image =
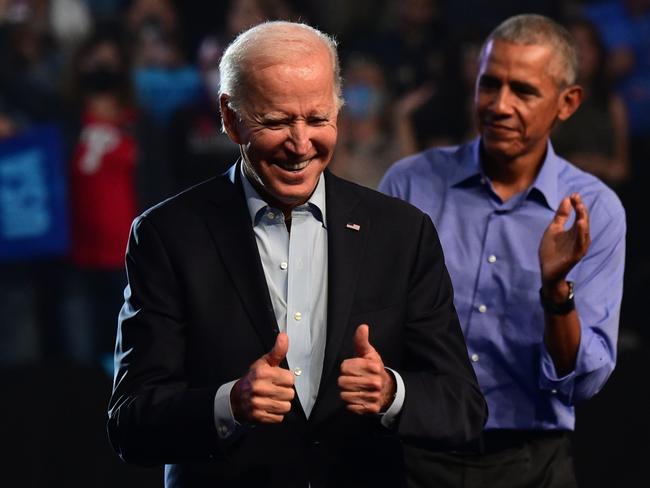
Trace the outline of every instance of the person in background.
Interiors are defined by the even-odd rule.
[[[223,173],[231,164],[238,154],[237,148],[233,146],[226,134],[221,131],[222,123],[218,106],[219,76],[219,60],[223,51],[222,44],[215,36],[207,36],[200,45],[197,59],[202,82],[202,97],[195,103],[184,105],[174,113],[167,133],[171,151],[170,165],[172,172],[173,187],[175,191],[181,191],[210,177]]]
[[[378,63],[370,59],[357,56],[352,56],[342,74],[347,83],[342,94],[345,101],[339,120],[340,135],[336,152],[331,165],[331,170],[337,175],[350,181],[375,189],[388,167],[396,160],[414,151],[410,145],[405,146],[399,138],[399,124],[405,117],[393,117],[390,95],[382,68]]]
[[[452,27],[444,21],[445,10],[448,6],[436,0],[390,0],[385,3],[385,8],[376,15],[385,14],[372,23],[373,32],[363,35],[351,35],[346,44],[355,52],[363,53],[367,57],[376,60],[385,72],[385,84],[390,98],[386,104],[395,108],[388,116],[389,125],[393,125],[399,146],[395,152],[406,154],[401,151],[410,148],[415,151],[445,142],[449,144],[460,141],[466,130],[464,114],[454,109],[461,102],[464,94],[463,86],[459,81],[459,54]]]
[[[95,33],[81,45],[72,65],[70,92],[71,102],[79,118],[69,124],[70,156],[71,268],[67,283],[63,314],[63,325],[67,332],[66,349],[73,360],[88,363],[101,361],[112,355],[115,335],[114,317],[120,306],[120,297],[124,284],[124,246],[133,219],[139,210],[165,195],[164,182],[164,168],[156,167],[157,160],[153,142],[157,139],[146,116],[134,106],[129,57],[119,35],[109,27]]]
[[[125,16],[131,43],[134,65],[133,71],[134,87],[137,103],[147,110],[160,128],[164,130],[168,128],[174,112],[183,106],[197,102],[201,96],[201,81],[198,69],[192,64],[186,61],[182,34],[174,4],[169,0],[135,0],[130,6]]]
[[[203,38],[198,48],[197,63],[201,79],[201,97],[192,103],[182,105],[174,114],[167,132],[171,147],[171,164],[174,189],[179,191],[208,178],[224,172],[238,155],[238,151],[223,131],[218,99],[219,89],[219,61],[226,45],[240,33],[261,22],[269,20],[288,20],[292,15],[286,4],[281,0],[235,0],[229,4],[225,16],[225,27],[222,34],[209,34]]]
[[[26,128],[33,124],[53,122],[60,122],[64,109],[60,92],[60,81],[59,74],[64,63],[64,55],[52,34],[47,28],[47,18],[41,8],[33,8],[26,6],[25,11],[17,20],[3,19],[0,14],[0,106],[8,107],[19,128]]]
[[[427,150],[396,163],[388,172],[379,189],[412,203],[430,215],[439,233],[455,291],[454,298],[474,368],[491,412],[480,443],[459,453],[433,453],[422,450],[413,486],[468,487],[576,487],[572,458],[571,433],[575,427],[575,405],[597,394],[615,367],[625,252],[625,212],[615,193],[596,178],[556,155],[549,140],[553,125],[572,116],[580,104],[583,91],[576,83],[578,72],[576,45],[567,30],[548,18],[537,15],[520,15],[504,21],[486,38],[481,53],[475,91],[476,113],[479,138],[461,146]]]
[[[367,36],[351,39],[351,47],[356,51],[366,53],[371,57],[379,60],[386,71],[389,89],[397,96],[401,96],[427,83],[439,84],[447,75],[448,68],[447,63],[454,48],[447,41],[449,37],[448,27],[443,20],[441,3],[437,0],[388,0],[383,11],[378,11],[376,16],[385,15],[383,20],[380,16],[374,24],[376,32]]]
[[[639,175],[645,174],[645,161],[650,153],[647,134],[650,129],[650,49],[650,30],[647,26],[650,22],[650,3],[646,0],[606,0],[601,2],[585,5],[583,11],[585,17],[597,27],[607,55],[606,67],[608,75],[613,81],[615,90],[620,94],[626,104],[629,129],[631,140],[631,155],[638,155],[638,159],[632,159],[633,165],[638,164]],[[633,167],[634,172],[638,169]]]
[[[583,88],[583,100],[580,107],[571,118],[556,125],[552,134],[553,145],[557,154],[571,161],[580,168],[597,176],[614,189],[620,189],[630,176],[628,149],[627,111],[623,99],[612,90],[606,72],[605,51],[598,32],[590,22],[578,20],[566,26],[575,39],[578,52],[579,64],[577,82]]]
[[[647,224],[646,200],[647,184],[650,179],[650,135],[650,27],[650,2],[646,0],[608,0],[583,6],[583,15],[596,26],[605,47],[607,73],[617,94],[622,98],[625,104],[629,137],[629,178],[627,184],[619,190],[626,209],[628,236],[626,252],[629,265],[626,272],[623,319],[646,344],[650,344],[650,331],[642,318],[645,313],[646,290],[650,287],[650,231]]]
[[[257,487],[397,487],[405,485],[402,442],[420,441],[449,450],[478,436],[488,413],[467,356],[440,247],[431,220],[416,208],[341,179],[326,171],[336,144],[338,112],[342,102],[338,57],[334,39],[305,24],[278,21],[260,24],[240,34],[226,50],[220,64],[220,105],[225,131],[241,152],[241,160],[224,175],[216,176],[144,212],[133,224],[126,257],[128,279],[115,354],[116,371],[108,415],[108,434],[115,451],[128,463],[165,464],[166,487],[244,486]]]

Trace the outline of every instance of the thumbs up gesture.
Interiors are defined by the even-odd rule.
[[[360,324],[357,329],[354,336],[354,343],[355,357],[342,362],[338,383],[341,398],[345,403],[348,410],[359,415],[368,414],[376,414],[384,411],[391,405],[396,389],[395,381],[391,373],[386,370],[380,355],[369,342],[369,328],[367,324]]]
[[[293,373],[279,366],[288,352],[288,335],[282,332],[277,336],[276,341],[271,351],[264,355],[252,364],[245,376],[235,383],[230,396],[231,405],[235,419],[240,422],[265,423],[279,423],[283,421],[284,415],[291,410],[291,402],[295,395]]]

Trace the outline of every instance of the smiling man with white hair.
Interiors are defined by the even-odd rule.
[[[128,284],[119,323],[114,391],[110,403],[108,427],[111,444],[125,461],[146,464],[166,464],[167,487],[244,486],[265,487],[396,487],[405,485],[402,441],[422,442],[437,449],[452,449],[478,436],[486,418],[485,404],[471,368],[453,304],[453,294],[439,242],[430,219],[414,207],[340,179],[326,171],[335,147],[341,88],[335,42],[326,35],[304,24],[271,21],[242,33],[226,51],[221,62],[220,104],[225,133],[240,147],[241,160],[228,171],[145,212],[134,223],[127,253]]]

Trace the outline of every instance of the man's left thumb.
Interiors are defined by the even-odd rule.
[[[360,324],[357,329],[354,336],[354,343],[355,355],[358,357],[363,357],[375,350],[369,342],[369,328],[367,324]]]

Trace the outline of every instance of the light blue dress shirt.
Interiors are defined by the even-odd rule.
[[[312,195],[306,203],[293,209],[291,217],[291,233],[287,229],[283,212],[268,205],[242,173],[242,183],[265,276],[279,330],[287,333],[289,340],[287,362],[294,375],[296,391],[305,414],[309,417],[317,395],[320,381],[326,340],[328,263],[325,194],[325,183],[322,174]]]
[[[296,392],[305,413],[309,417],[317,396],[321,377],[326,341],[328,272],[328,248],[326,216],[325,180],[322,174],[312,195],[306,203],[293,209],[291,219],[291,232],[287,229],[283,212],[267,204],[248,180],[242,169],[240,175],[257,245],[279,330],[288,333],[289,347],[286,359],[290,369],[294,375]],[[230,392],[237,379],[220,386],[215,398],[215,421],[218,433],[223,438],[227,438],[235,431],[238,424],[234,419],[230,405]],[[381,419],[382,424],[389,427],[402,408],[405,392],[403,381],[398,373],[388,368],[395,378],[397,385],[396,398]],[[234,182],[234,167],[231,171],[231,178]]]
[[[429,150],[398,162],[389,170],[379,190],[410,202],[429,214],[437,228],[445,254],[445,260],[454,285],[455,303],[469,350],[469,355],[489,407],[488,429],[574,429],[574,404],[595,394],[602,388],[615,366],[625,249],[625,213],[616,195],[596,178],[578,169],[556,155],[549,143],[544,163],[533,184],[525,191],[502,203],[480,166],[480,140],[462,146]],[[581,338],[574,371],[562,377],[557,376],[552,359],[543,341],[544,316],[539,297],[541,279],[538,250],[541,237],[563,198],[578,191],[589,210],[591,243],[587,254],[567,276],[575,283],[575,302],[581,325]]]

